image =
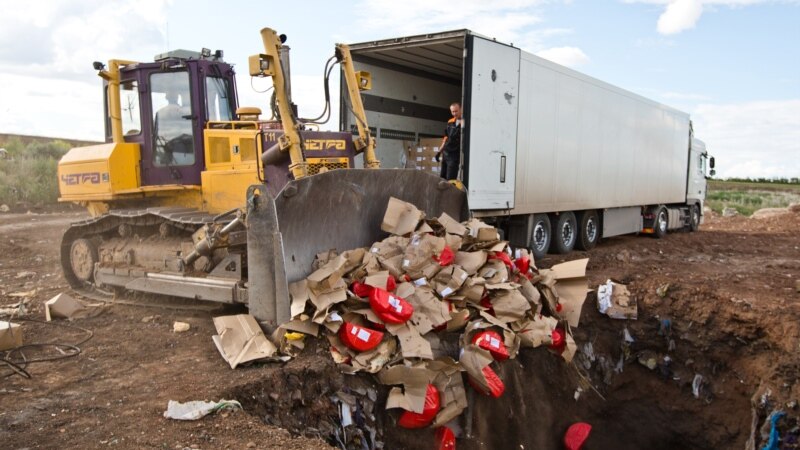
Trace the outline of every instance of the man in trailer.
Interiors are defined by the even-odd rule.
[[[450,105],[450,111],[453,117],[448,121],[440,149],[436,156],[436,160],[442,162],[440,176],[446,180],[457,180],[460,161],[461,132],[463,125],[461,106],[459,102],[455,102]]]

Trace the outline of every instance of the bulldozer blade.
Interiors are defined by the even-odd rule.
[[[340,251],[369,246],[387,236],[380,228],[390,196],[413,204],[429,217],[437,217],[445,213],[460,221],[466,220],[469,214],[466,193],[434,175],[415,170],[382,169],[376,170],[351,169],[332,171],[289,182],[274,199],[262,185],[251,186],[248,192],[248,300],[251,314],[268,325],[275,325],[290,320],[290,302],[287,285],[305,278],[311,273],[312,264],[317,253],[333,249]],[[253,196],[256,189],[261,195]]]

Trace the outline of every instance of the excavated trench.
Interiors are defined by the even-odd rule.
[[[592,424],[592,431],[583,449],[702,449],[743,448],[753,429],[761,428],[769,411],[751,407],[752,382],[736,371],[737,360],[765,350],[758,348],[763,329],[744,329],[735,335],[710,323],[700,324],[672,317],[665,328],[664,318],[656,314],[633,321],[611,320],[592,307],[584,307],[580,327],[574,332],[579,351],[571,364],[544,348],[522,349],[516,359],[500,363],[497,372],[507,388],[500,400],[484,396],[467,387],[470,408],[450,424],[458,436],[457,449],[561,449],[566,428],[577,421]],[[245,410],[267,423],[285,428],[293,434],[318,437],[339,448],[374,448],[377,441],[391,449],[439,448],[434,429],[407,430],[396,426],[397,410],[384,410],[388,387],[378,384],[372,375],[343,375],[331,360],[326,346],[311,344],[303,354],[263,380],[233,389],[225,394],[241,400]],[[343,428],[339,402],[350,399],[353,424]],[[673,294],[675,306],[681,306],[681,292]],[[648,360],[656,361],[653,370],[647,367]],[[626,330],[634,342],[625,342]],[[702,382],[696,383],[697,374],[702,374]],[[591,293],[587,305],[595,301]]]

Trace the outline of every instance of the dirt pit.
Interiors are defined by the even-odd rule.
[[[518,358],[498,366],[507,390],[500,400],[470,393],[471,407],[454,426],[459,449],[532,448],[562,448],[561,440],[568,425],[581,420],[594,427],[584,449],[697,448],[761,448],[769,440],[770,414],[785,412],[775,423],[784,440],[779,448],[796,448],[800,365],[800,295],[796,284],[800,274],[800,214],[775,218],[708,218],[699,233],[674,233],[661,240],[632,236],[608,239],[591,252],[547,257],[540,267],[589,256],[588,281],[593,289],[610,278],[626,284],[640,306],[638,320],[613,320],[598,313],[592,293],[586,300],[575,336],[580,352],[570,365],[544,348],[523,350]],[[384,410],[387,389],[366,376],[341,375],[324,348],[309,346],[301,357],[283,365],[261,363],[231,371],[211,343],[213,313],[114,304],[100,316],[72,322],[95,332],[77,357],[29,365],[30,380],[17,376],[0,377],[0,440],[5,448],[296,448],[364,447],[380,440],[386,448],[438,448],[434,430],[403,430],[394,426],[399,413]],[[51,214],[4,214],[0,219],[0,309],[28,298],[26,317],[43,318],[43,302],[67,288],[57,265],[58,241],[67,224],[82,217],[74,213]],[[233,397],[243,403],[243,411],[225,411],[191,423],[162,418],[168,400],[214,400]],[[54,326],[25,324],[25,342],[69,342],[79,336]],[[354,402],[354,424],[342,429],[338,398]],[[190,332],[173,333],[171,324],[178,319],[191,324]]]

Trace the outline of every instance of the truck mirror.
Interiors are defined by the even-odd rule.
[[[713,157],[711,157],[709,163],[709,167],[712,169],[714,169],[715,165],[715,158]],[[712,174],[713,176],[713,173]]]

